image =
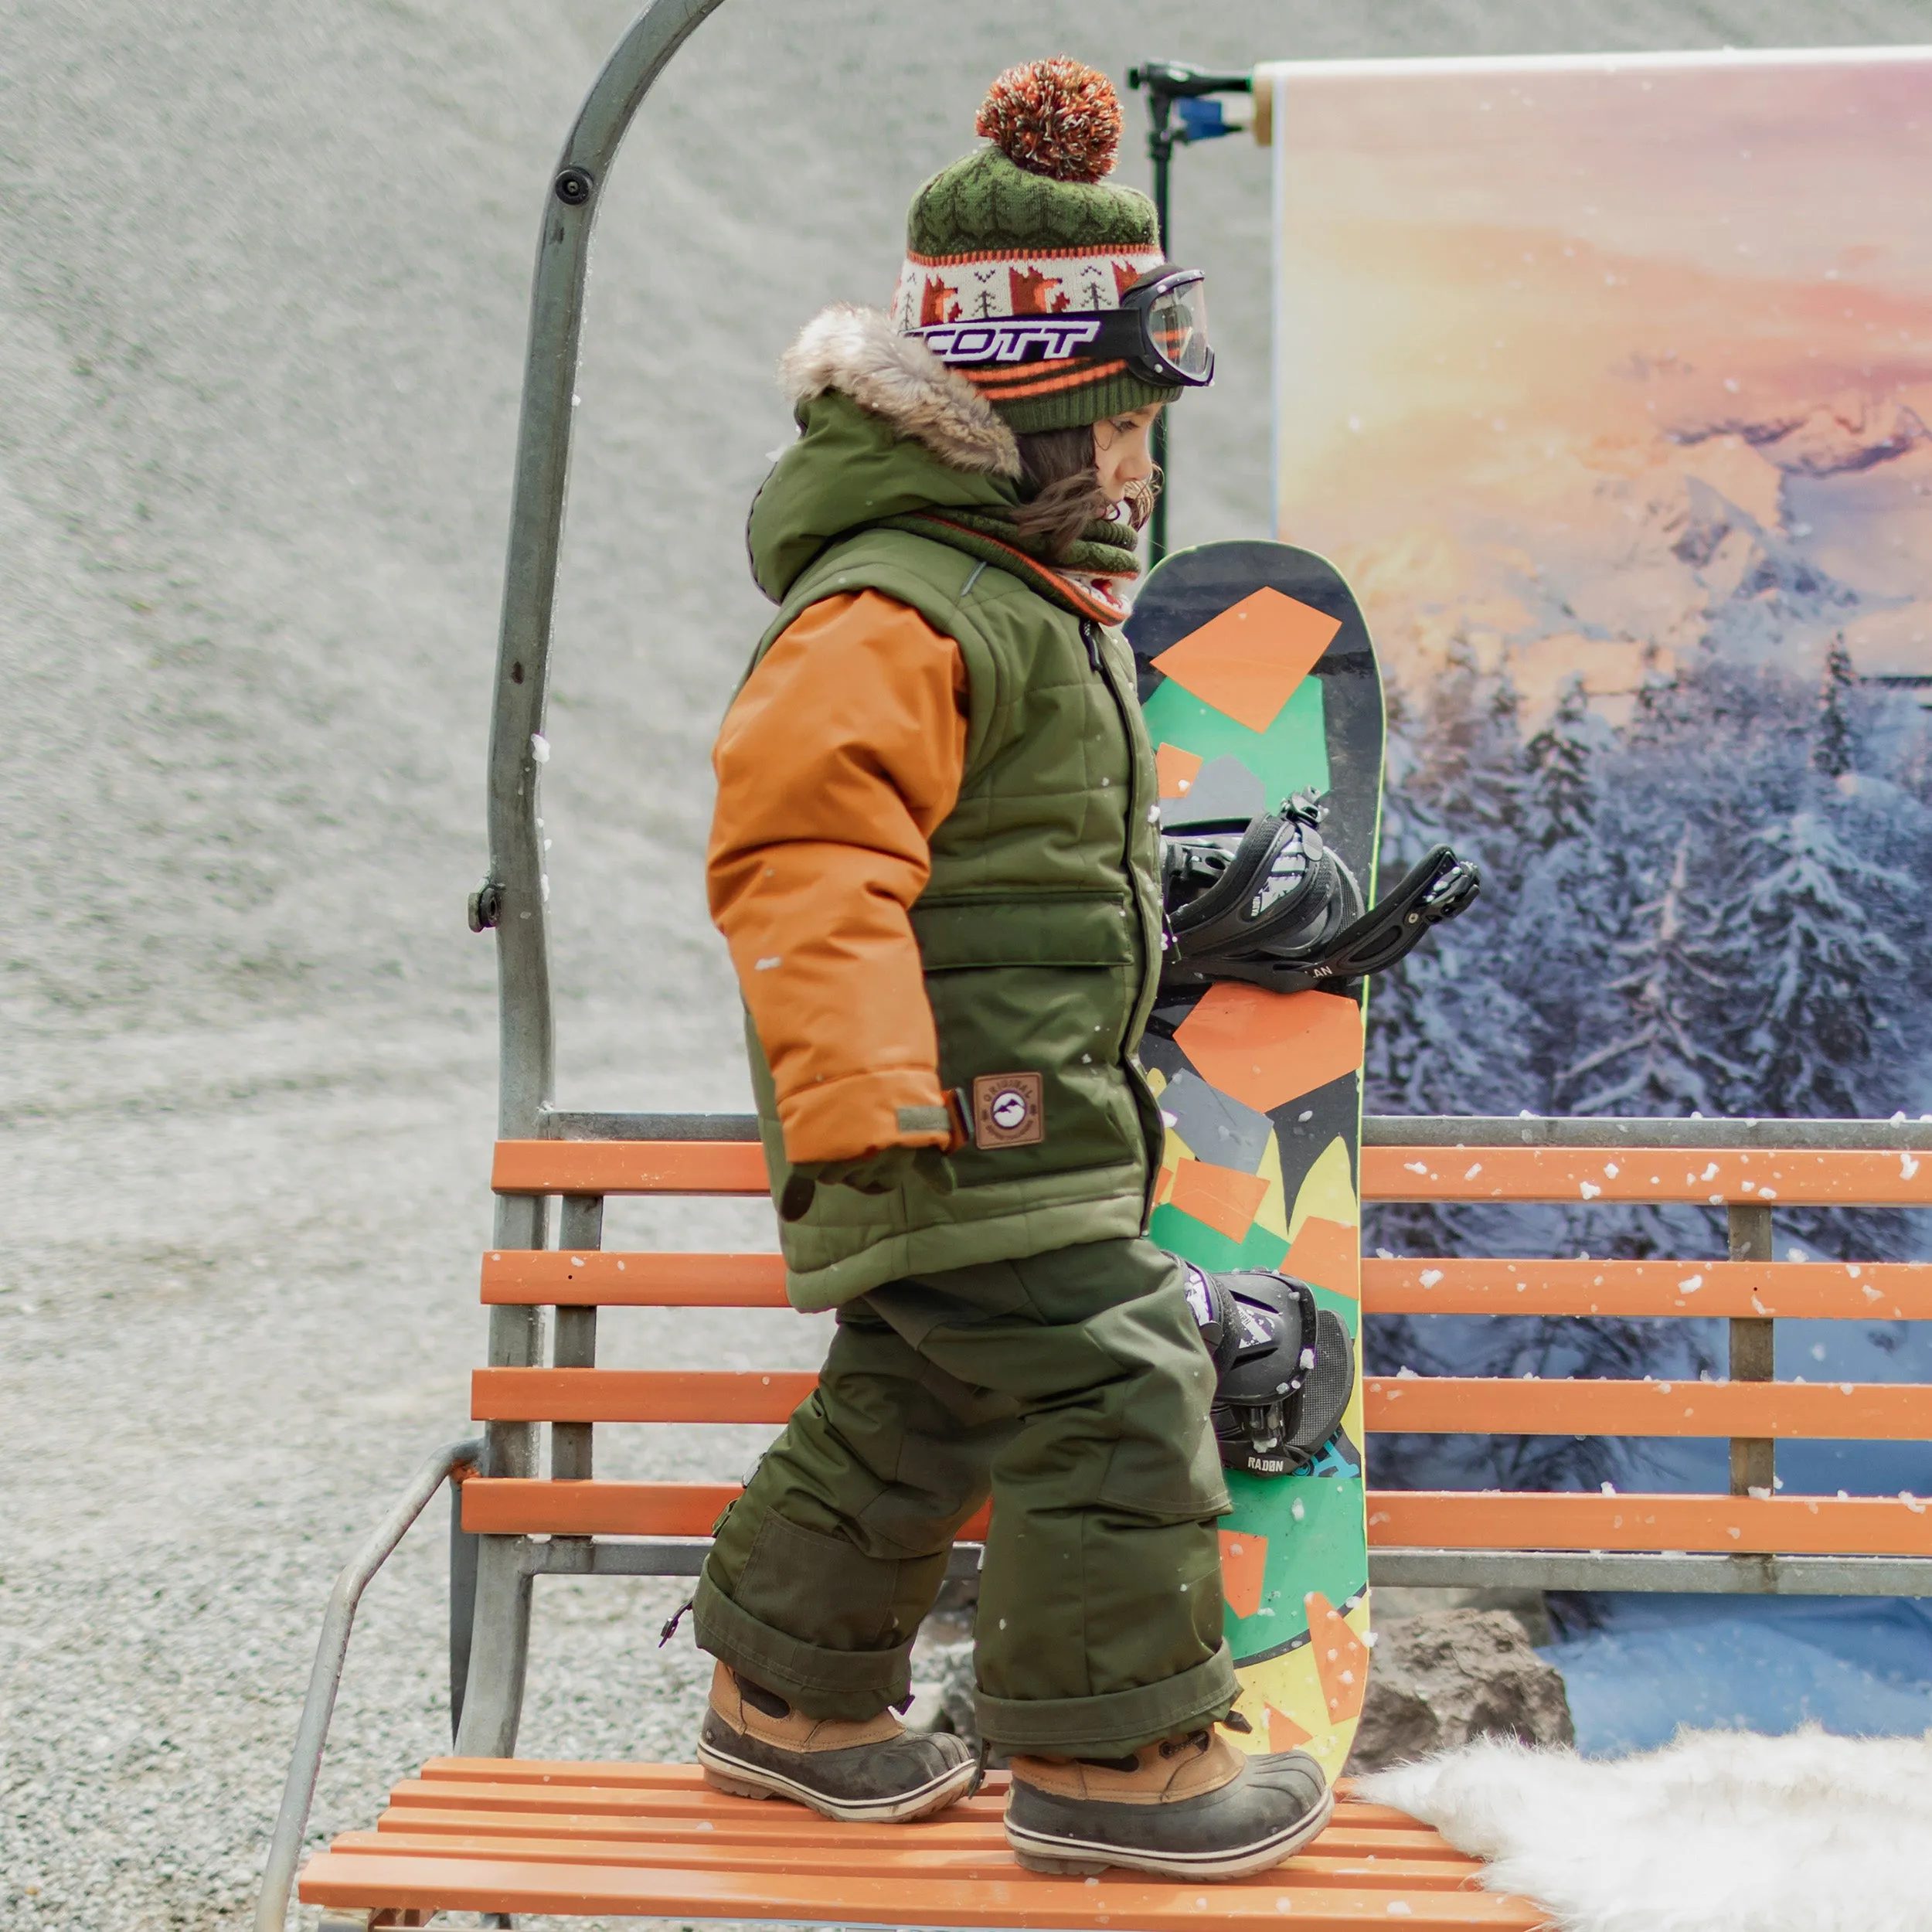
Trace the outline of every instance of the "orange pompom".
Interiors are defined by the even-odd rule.
[[[1105,74],[1066,56],[1018,65],[1002,73],[991,86],[976,118],[975,131],[1000,148],[1014,164],[1025,170],[1063,182],[1090,183],[1100,180],[1113,166],[1124,124],[1121,106]]]

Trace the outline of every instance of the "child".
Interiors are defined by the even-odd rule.
[[[760,492],[749,524],[753,574],[780,607],[719,733],[709,892],[743,988],[753,1080],[794,1304],[838,1312],[823,1376],[720,1526],[695,1597],[698,1641],[719,1660],[698,1757],[719,1787],[793,1798],[835,1818],[910,1819],[939,1810],[977,1782],[963,1741],[902,1730],[910,1649],[962,1525],[992,1495],[977,1624],[978,1713],[988,1746],[1012,1754],[1008,1838],[1035,1869],[1090,1873],[1114,1863],[1189,1879],[1231,1876],[1277,1862],[1318,1832],[1332,1803],[1318,1766],[1303,1753],[1247,1757],[1219,1733],[1239,1692],[1224,1635],[1215,1518],[1230,1507],[1213,1430],[1216,1287],[1158,1250],[1143,1233],[1163,1126],[1134,1053],[1155,995],[1164,943],[1157,794],[1119,598],[1155,483],[1148,435],[1161,407],[1211,374],[1195,275],[1164,263],[1151,204],[1103,181],[1119,138],[1120,105],[1097,72],[1057,59],[1002,74],[979,113],[982,147],[919,191],[893,315],[837,307],[811,323],[783,362],[801,432]]]

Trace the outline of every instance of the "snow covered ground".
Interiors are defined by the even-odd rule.
[[[529,267],[543,182],[568,116],[628,9],[611,0],[325,0],[299,9],[16,0],[0,23],[0,544],[6,559],[0,1009],[0,1433],[9,1539],[0,1563],[0,1927],[209,1928],[245,1917],[326,1584],[351,1541],[422,1453],[464,1427],[494,1104],[490,949],[464,929],[463,898],[481,874],[481,754]],[[767,371],[787,335],[822,301],[888,293],[910,188],[961,149],[983,83],[1010,59],[1065,48],[1119,72],[1144,53],[1239,66],[1263,56],[1916,39],[1927,16],[1909,0],[1582,5],[1451,0],[1401,7],[997,0],[947,13],[877,0],[733,0],[674,65],[628,148],[599,229],[546,774],[567,1100],[660,1107],[741,1104],[735,1004],[698,889],[709,736],[763,609],[741,566],[743,509],[786,420]],[[1266,165],[1236,140],[1182,159],[1178,241],[1213,275],[1225,381],[1178,425],[1175,533],[1182,541],[1264,527]],[[671,1586],[550,1582],[541,1594],[526,1749],[560,1754],[679,1751],[702,1678],[688,1647],[653,1648]],[[318,1833],[368,1821],[379,1790],[447,1738],[439,1523],[413,1537],[372,1592],[358,1631],[315,1817]],[[638,1317],[611,1325],[612,1361],[810,1362],[821,1344],[803,1321]],[[611,1472],[736,1473],[753,1434],[615,1443]],[[614,1216],[614,1240],[765,1242],[749,1209]]]

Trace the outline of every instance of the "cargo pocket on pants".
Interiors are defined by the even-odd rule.
[[[1098,1495],[1100,1504],[1162,1523],[1203,1520],[1229,1513],[1233,1509],[1215,1437],[1204,1417],[1191,1453],[1182,1453],[1177,1444],[1158,1444],[1131,1436],[1114,1444]]]
[[[859,1651],[898,1648],[892,1628],[897,1563],[867,1557],[841,1536],[812,1531],[770,1512],[760,1525],[732,1597],[740,1610],[774,1629],[796,1634],[815,1647],[838,1651]]]
[[[1174,1284],[1108,1311],[1093,1324],[1098,1338],[1118,1362],[1135,1372],[1121,1386],[1119,1438],[1114,1445],[1098,1495],[1103,1504],[1160,1521],[1197,1520],[1227,1513],[1231,1506],[1209,1417],[1215,1385],[1214,1369],[1179,1286],[1177,1269]]]

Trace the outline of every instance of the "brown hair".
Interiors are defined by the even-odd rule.
[[[1056,560],[1065,558],[1089,523],[1107,518],[1114,507],[1100,488],[1095,458],[1092,424],[1015,435],[1022,461],[1022,502],[1014,516],[1015,528],[1022,534],[1043,536],[1049,554]],[[1158,477],[1131,489],[1128,499],[1132,526],[1138,531],[1146,522],[1158,488]]]

